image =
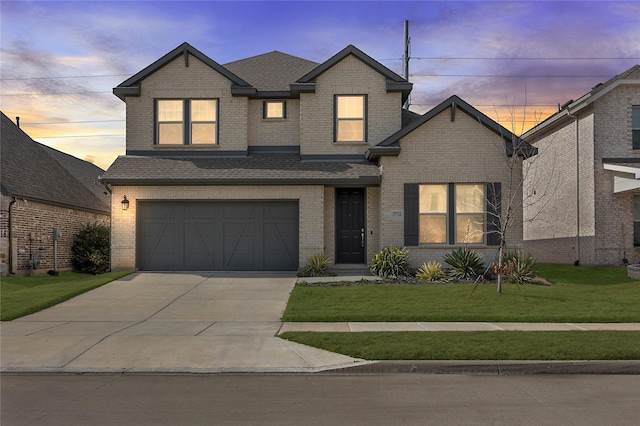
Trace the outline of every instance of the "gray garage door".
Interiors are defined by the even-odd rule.
[[[138,269],[150,271],[214,271],[218,270],[237,271],[277,271],[298,269],[298,201],[191,201],[187,202],[165,201],[139,202],[138,221]]]

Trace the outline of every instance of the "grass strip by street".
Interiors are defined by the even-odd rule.
[[[640,332],[631,331],[487,331],[485,332],[368,332],[350,333],[328,332],[287,332],[278,336],[281,338],[357,358],[369,360],[615,360],[640,360]]]
[[[59,276],[41,275],[26,277],[3,277],[0,283],[0,320],[7,321],[27,315],[55,305],[83,293],[130,274],[130,270],[125,272],[114,272],[97,275],[92,275],[73,272],[62,272]]]
[[[476,321],[491,322],[640,322],[640,282],[628,278],[624,267],[593,268],[562,265],[536,265],[539,274],[553,282],[553,286],[505,284],[503,294],[496,294],[496,284],[481,284],[474,290],[474,284],[376,284],[324,287],[298,284],[293,290],[283,317],[284,322],[432,322],[449,321],[472,322]]]

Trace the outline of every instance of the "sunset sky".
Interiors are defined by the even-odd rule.
[[[351,43],[395,72],[402,74],[403,20],[409,20],[411,42],[410,81],[414,84],[410,109],[422,114],[454,93],[518,134],[557,110],[557,105],[587,93],[593,86],[640,63],[640,1],[364,1],[352,2],[198,1],[104,1],[0,1],[1,92],[0,109],[13,120],[20,115],[21,127],[35,140],[106,168],[125,151],[125,103],[112,94],[111,89],[185,41],[221,64],[276,50],[321,63]]]

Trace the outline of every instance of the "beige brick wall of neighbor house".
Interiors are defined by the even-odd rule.
[[[232,97],[230,89],[232,82],[190,54],[188,68],[182,55],[145,79],[141,84],[141,93],[139,97],[131,96],[126,98],[127,114],[126,130],[128,150],[174,150],[178,149],[194,151],[227,150],[247,150],[247,97]],[[195,99],[212,98],[219,99],[219,146],[187,146],[173,145],[159,146],[154,144],[154,99]]]
[[[631,124],[632,106],[640,106],[640,85],[633,86],[619,86],[594,102],[595,123],[594,127],[595,147],[595,219],[596,233],[595,256],[597,264],[621,265],[624,257],[632,263],[640,263],[640,247],[633,247],[633,195],[640,195],[640,190],[622,192],[617,194],[613,194],[613,182],[614,176],[633,178],[632,175],[603,170],[602,158],[627,158],[640,159],[640,150],[632,150],[632,128]],[[630,163],[625,165],[640,168],[640,163]]]
[[[509,190],[509,172],[503,139],[461,111],[456,111],[455,122],[451,122],[451,111],[447,109],[401,140],[401,154],[397,157],[382,157],[381,161],[383,181],[380,193],[380,218],[381,222],[380,243],[382,247],[390,245],[404,246],[404,183],[473,183],[502,182],[502,200],[503,214],[507,206],[506,198]],[[411,265],[415,267],[426,261],[433,260],[442,261],[442,257],[454,247],[449,245],[422,245],[415,247],[409,247]],[[515,210],[513,224],[507,234],[507,243],[510,249],[519,249],[522,244],[522,212],[518,206],[521,195],[520,186],[514,185]],[[497,252],[497,247],[480,245],[473,247],[482,252],[486,263],[490,263]],[[521,173],[521,161],[517,161],[514,170],[516,177]]]
[[[525,250],[533,255],[539,262],[565,263],[570,264],[578,260],[582,264],[594,264],[595,220],[594,180],[593,171],[594,158],[593,143],[593,114],[590,109],[578,115],[579,148],[576,152],[576,125],[573,118],[554,132],[545,134],[538,139],[529,141],[539,149],[538,155],[525,161],[524,166],[524,228]],[[579,242],[576,238],[579,223]]]
[[[325,214],[324,203],[324,188],[320,186],[166,186],[160,187],[144,186],[114,186],[112,196],[114,201],[112,215],[112,270],[130,270],[136,267],[136,208],[138,200],[299,200],[299,266],[303,267],[309,254],[324,252],[325,246],[323,239]],[[125,194],[130,201],[129,209],[123,212],[119,202]]]
[[[377,144],[401,128],[401,94],[396,92],[386,93],[386,78],[353,56],[348,56],[340,62],[317,78],[315,93],[301,93],[300,103],[301,153],[305,155],[348,154],[360,154],[365,152],[368,147]],[[334,95],[353,95],[368,94],[368,143],[356,142],[334,142]]]
[[[286,119],[263,119],[263,106],[264,100],[249,100],[248,121],[248,142],[249,146],[298,146],[300,142],[300,101],[297,99],[286,99]]]
[[[71,249],[75,235],[87,224],[94,223],[103,223],[109,226],[109,219],[108,215],[60,207],[33,201],[18,199],[12,208],[13,245],[12,243],[14,263],[13,272],[19,275],[31,273],[30,261],[30,253],[41,259],[38,269],[32,272],[37,274],[44,273],[54,268],[54,251],[53,228],[59,228],[61,235],[57,245],[57,270],[68,270],[72,269],[71,259],[72,255]],[[3,227],[1,237],[0,264],[2,275],[6,275],[9,271],[8,208],[11,197],[2,197],[2,210],[7,212],[6,223],[7,229]],[[32,232],[34,239],[30,238]]]

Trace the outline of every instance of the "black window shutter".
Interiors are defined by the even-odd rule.
[[[500,221],[501,203],[501,182],[486,183],[487,209],[487,245],[500,245],[501,236],[500,233],[501,225]]]
[[[412,183],[404,183],[404,246],[415,246],[419,245],[419,188],[418,184]]]

